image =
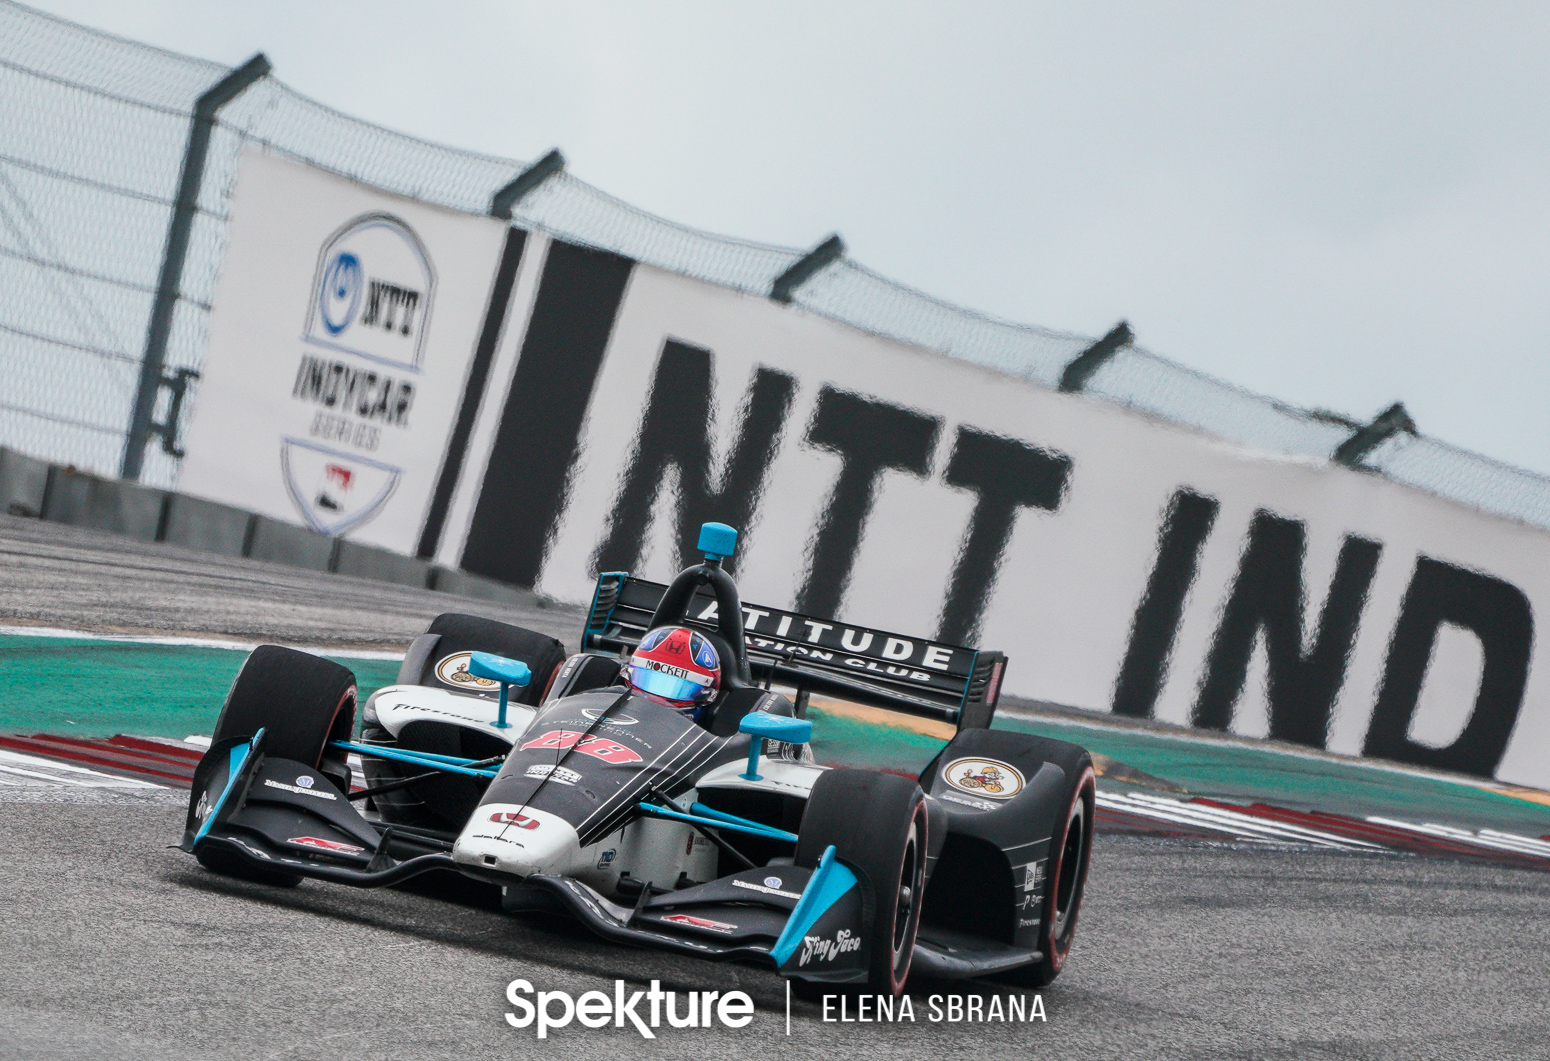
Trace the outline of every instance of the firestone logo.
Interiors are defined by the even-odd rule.
[[[672,1028],[710,1028],[713,1019],[728,1028],[741,1028],[752,1022],[754,1003],[746,992],[663,992],[659,980],[652,980],[649,989],[627,994],[625,981],[616,979],[613,997],[602,991],[588,991],[576,997],[565,991],[537,991],[529,981],[519,978],[508,983],[506,998],[517,1011],[504,1014],[507,1024],[520,1029],[536,1026],[536,1037],[545,1040],[550,1029],[564,1028],[574,1021],[588,1028],[625,1027],[627,1020],[644,1039],[654,1039],[664,1017]],[[639,1011],[644,1000],[646,1013]]]

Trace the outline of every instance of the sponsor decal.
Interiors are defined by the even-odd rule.
[[[876,670],[894,677],[907,677],[915,681],[930,681],[931,674],[911,674],[921,668],[943,673],[966,674],[973,657],[973,651],[924,641],[907,639],[874,630],[826,622],[804,615],[744,605],[744,631],[762,647],[772,647],[778,643],[816,660]],[[709,601],[694,617],[698,621],[713,622],[719,618],[717,602]]]
[[[1002,761],[979,758],[964,758],[953,761],[942,773],[949,785],[964,791],[997,799],[1010,799],[1023,789],[1025,782],[1022,774],[1013,766]]]
[[[1039,924],[1039,918],[1032,918],[1030,919],[1019,919],[1018,924],[1018,928],[1034,927]]]
[[[656,660],[643,657],[632,657],[632,665],[688,681],[701,686],[709,686],[712,682],[712,676]]]
[[[981,810],[994,810],[996,805],[982,800],[970,799],[955,795],[949,792],[945,792],[935,797],[947,801]]]
[[[521,751],[536,748],[565,750],[574,747],[576,751],[615,765],[641,762],[643,758],[639,754],[614,741],[598,736],[587,736],[580,732],[563,730],[553,730],[522,744]]]
[[[202,793],[199,801],[195,809],[195,816],[196,820],[202,823],[209,815],[211,810],[209,791],[207,790]]]
[[[296,778],[295,783],[304,788],[312,788],[314,784],[314,779],[308,775],[303,775]]]
[[[861,939],[846,929],[840,929],[832,940],[816,936],[804,936],[802,948],[797,962],[798,966],[805,966],[810,961],[819,961],[830,962],[842,954],[858,950],[861,946]]]
[[[310,836],[288,838],[288,843],[302,845],[337,853],[354,854],[366,850],[361,846],[348,844]]]
[[[526,769],[525,776],[531,778],[542,778],[547,777],[554,782],[565,785],[574,785],[582,779],[582,774],[563,767],[546,764],[535,764]]]
[[[439,680],[455,688],[483,692],[499,692],[499,683],[492,679],[479,678],[470,674],[467,669],[471,656],[471,652],[460,652],[445,657],[436,664],[434,672]]]
[[[674,914],[661,918],[665,922],[693,928],[725,934],[730,933],[736,930],[736,925],[685,914]]]
[[[1023,888],[1026,891],[1031,891],[1037,888],[1043,879],[1044,863],[1040,862],[1030,863],[1026,866]]]
[[[490,821],[502,825],[513,826],[527,830],[536,830],[540,824],[539,820],[514,812],[496,812],[490,816]]]
[[[767,879],[764,885],[738,880],[731,880],[732,886],[748,890],[795,899],[801,899],[801,893],[779,889],[781,882],[779,878],[772,877]]]
[[[613,724],[623,726],[636,725],[639,719],[629,716],[615,713],[604,720],[606,724]],[[584,708],[581,713],[588,718],[594,720],[599,719],[605,709],[597,708]]]
[[[296,509],[307,524],[319,533],[337,535],[362,524],[377,514],[395,491],[402,474],[400,467],[345,452],[314,442],[288,437],[282,440],[280,458],[286,489]]]
[[[415,232],[401,219],[384,213],[376,213],[359,216],[334,233],[321,249],[304,334],[306,343],[417,372],[422,358],[436,281],[428,254]]]
[[[332,793],[279,782],[269,779],[265,779],[264,786],[283,790],[298,794],[306,795],[329,800],[335,800],[336,796]]]
[[[617,853],[616,849],[609,849],[602,852],[599,857],[597,864],[597,868],[601,869],[605,868],[613,863],[616,857]]]
[[[531,981],[520,979],[509,982],[504,995],[515,1012],[505,1012],[504,1019],[511,1027],[521,1029],[535,1027],[537,1038],[546,1039],[550,1029],[565,1027],[574,1021],[590,1029],[632,1026],[643,1039],[654,1039],[664,1017],[671,1028],[710,1028],[717,1022],[727,1028],[743,1028],[751,1022],[756,1008],[747,992],[690,991],[686,992],[663,991],[659,980],[651,980],[649,990],[628,991],[624,980],[615,980],[613,997],[602,991],[588,991],[576,997],[565,991],[536,991]]]

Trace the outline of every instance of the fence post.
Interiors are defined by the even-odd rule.
[[[1058,389],[1064,393],[1080,392],[1092,376],[1119,351],[1133,343],[1134,336],[1128,322],[1122,320],[1106,334],[1080,353],[1068,363],[1063,372]]]
[[[1363,459],[1390,437],[1402,432],[1413,434],[1418,433],[1416,425],[1401,402],[1396,402],[1377,416],[1371,423],[1360,428],[1338,446],[1332,455],[1332,461],[1351,468],[1361,468]]]
[[[139,383],[121,464],[121,477],[138,481],[151,431],[156,402],[164,382],[162,372],[193,221],[196,215],[206,156],[219,110],[271,71],[271,64],[260,52],[204,92],[196,102],[149,324]],[[165,425],[169,436],[175,425]]]
[[[846,247],[838,233],[831,235],[794,263],[773,281],[769,297],[776,302],[791,303],[796,290],[820,271],[845,254]]]
[[[558,148],[552,150],[519,174],[493,196],[489,212],[492,217],[508,221],[512,220],[513,210],[517,203],[551,176],[564,170],[566,162]]]

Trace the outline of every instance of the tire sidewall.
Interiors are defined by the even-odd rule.
[[[928,848],[929,817],[923,794],[914,804],[905,826],[905,836],[900,848],[897,867],[881,886],[888,889],[886,894],[874,883],[874,916],[871,930],[873,983],[886,980],[889,991],[895,996],[902,992],[909,975],[923,905],[926,855]],[[895,949],[900,889],[905,883],[903,877],[912,847],[914,854],[911,888],[913,893],[913,903],[899,949]]]
[[[1046,882],[1046,893],[1040,927],[1040,937],[1044,956],[1040,969],[1050,980],[1061,971],[1069,955],[1077,924],[1090,863],[1093,815],[1095,803],[1095,771],[1088,764],[1072,787],[1057,836],[1051,836],[1050,872]],[[1068,916],[1063,926],[1059,922],[1060,885],[1066,866],[1068,839],[1073,822],[1080,819],[1082,828],[1081,843],[1073,855],[1079,859],[1072,887]]]

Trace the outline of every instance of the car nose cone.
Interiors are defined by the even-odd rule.
[[[488,872],[493,871],[520,877],[546,873],[563,873],[572,865],[579,850],[578,834],[570,823],[552,813],[512,804],[493,803],[480,806],[473,814],[454,845],[452,854],[455,862]]]

